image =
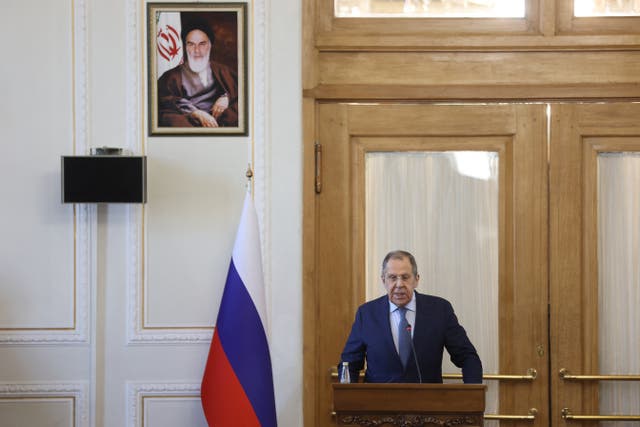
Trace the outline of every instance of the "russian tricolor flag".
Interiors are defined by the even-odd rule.
[[[212,427],[239,427],[252,426],[277,427],[271,361],[266,332],[265,294],[263,280],[258,222],[251,196],[247,193],[233,251],[232,257],[201,387],[201,400],[207,422]]]

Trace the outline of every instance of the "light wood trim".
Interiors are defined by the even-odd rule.
[[[319,57],[319,85],[337,85],[436,86],[444,85],[455,86],[524,86],[571,85],[579,87],[605,83],[616,84],[637,84],[640,73],[640,50],[631,52],[564,52],[560,54],[551,52],[440,52],[380,52],[374,53],[350,52],[322,52]]]
[[[355,301],[364,302],[366,299],[366,182],[365,171],[366,165],[367,139],[359,137],[351,137],[351,177],[353,200],[352,210],[354,218],[353,222],[354,226],[352,236],[354,244],[354,256],[353,285],[353,294]]]
[[[550,179],[551,185],[551,308],[551,340],[557,354],[551,360],[553,373],[563,368],[587,374],[598,372],[598,278],[597,169],[597,156],[601,152],[640,151],[640,126],[637,119],[640,114],[640,105],[629,103],[619,104],[600,104],[552,105],[552,133]],[[598,383],[565,381],[558,375],[552,375],[552,398],[579,413],[598,413]],[[561,414],[554,414],[555,423],[562,423]],[[574,304],[562,304],[566,301],[574,301]]]
[[[584,318],[583,261],[583,209],[584,201],[582,150],[577,122],[577,112],[572,105],[553,105],[552,110],[550,157],[550,294],[551,320],[550,331],[551,345],[555,350],[555,357],[551,357],[551,372],[558,372],[561,367],[570,366],[572,370],[584,371],[584,353],[594,351],[584,347],[585,326],[592,329],[593,325],[581,325]],[[562,384],[558,375],[551,375],[551,384],[552,400],[580,411],[591,410],[584,408],[582,384]],[[562,425],[563,421],[559,412],[555,411],[552,415],[552,424]],[[560,302],[570,300],[577,302],[567,305]],[[594,402],[586,402],[590,407]]]
[[[315,356],[317,352],[317,343],[315,332],[318,328],[316,320],[315,308],[317,303],[315,271],[316,261],[316,231],[315,227],[316,219],[315,191],[313,189],[315,179],[314,160],[314,144],[316,136],[315,113],[316,103],[311,99],[303,99],[303,114],[305,118],[303,125],[303,211],[302,225],[304,238],[302,242],[303,260],[303,410],[304,425],[314,426],[317,418],[317,411],[315,402],[318,385],[318,381],[316,377]]]
[[[540,9],[541,13],[540,22],[540,29],[543,36],[547,39],[551,39],[556,32],[556,1],[552,0],[540,0],[541,4]]]
[[[397,413],[403,412],[416,414],[427,413],[441,414],[446,413],[482,413],[485,408],[485,398],[486,386],[478,384],[441,384],[360,383],[356,384],[332,384],[335,391],[334,408],[336,412],[359,413],[378,413],[382,412]]]
[[[510,135],[474,136],[427,136],[415,137],[398,135],[400,136],[384,136],[358,137],[352,139],[357,148],[353,151],[358,158],[354,160],[354,167],[359,171],[357,175],[363,180],[365,171],[365,157],[367,153],[376,152],[387,152],[391,153],[406,152],[434,152],[457,151],[492,151],[501,154],[505,152],[512,139]],[[364,205],[364,197],[361,201]]]
[[[318,51],[315,47],[316,40],[315,39],[315,5],[313,0],[304,0],[302,3],[302,50],[301,54],[302,58],[302,88],[311,88],[316,86],[318,81],[317,65],[318,63],[317,57]]]
[[[554,31],[553,23],[549,23],[545,34],[535,34],[523,35],[519,34],[497,35],[466,35],[454,34],[446,35],[438,34],[406,33],[389,35],[380,33],[366,34],[347,34],[323,33],[316,36],[315,46],[321,51],[367,51],[371,52],[382,51],[481,51],[485,52],[498,51],[584,51],[635,50],[640,44],[640,36],[633,34],[571,34],[553,35],[548,33]]]
[[[319,100],[344,101],[349,100],[382,102],[387,101],[429,100],[433,102],[438,101],[467,101],[471,102],[514,101],[530,101],[579,100],[583,102],[591,100],[640,100],[640,83],[593,83],[589,84],[506,84],[484,85],[465,84],[457,85],[446,84],[440,85],[397,85],[387,84],[383,85],[363,84],[324,84],[304,92],[305,96],[313,97]]]
[[[597,154],[585,138],[584,133],[580,131],[579,141],[582,151],[582,181],[583,189],[582,258],[582,308],[582,339],[583,365],[587,372],[593,372],[598,370],[598,333],[599,329],[598,312],[598,215]],[[599,388],[587,386],[583,390],[583,397],[584,407],[595,407],[597,414]]]
[[[544,105],[513,105],[513,112],[516,131],[501,161],[505,168],[501,173],[500,185],[504,216],[500,218],[501,230],[501,275],[500,314],[507,316],[501,319],[500,326],[506,330],[500,333],[500,372],[519,372],[534,366],[539,372],[538,380],[527,386],[520,383],[500,383],[500,412],[518,413],[522,405],[523,387],[527,387],[528,404],[536,405],[540,410],[538,423],[546,422],[549,410],[544,403],[547,398],[548,377],[547,356],[549,350],[547,344],[548,327],[546,313],[548,298],[548,211],[547,146],[546,113]]]
[[[501,105],[483,105],[476,108],[468,106],[464,110],[465,123],[473,123],[473,125],[463,125],[457,116],[462,106],[456,105],[418,106],[414,104],[388,104],[386,105],[363,105],[353,106],[349,112],[349,128],[351,134],[360,136],[373,135],[382,136],[391,134],[395,136],[411,136],[418,135],[441,136],[449,136],[512,135],[516,132],[515,122],[504,119],[503,115],[510,113],[512,107]],[[449,118],[443,121],[443,117]],[[433,110],[433,114],[428,113]],[[371,119],[376,116],[376,120]]]
[[[332,396],[326,367],[337,363],[359,301],[354,300],[352,289],[353,243],[349,237],[352,233],[351,229],[352,199],[350,187],[344,185],[350,181],[348,106],[319,104],[317,112],[322,121],[317,124],[318,141],[323,145],[323,164],[332,166],[329,174],[327,168],[323,172],[323,191],[315,196],[316,208],[315,225],[317,233],[314,249],[315,258],[314,293],[316,303],[312,309],[316,319],[316,329],[308,331],[310,335],[305,337],[316,342],[316,352],[309,357],[314,368],[315,392],[315,422],[309,425],[328,425],[331,421],[330,414],[326,409],[331,407]]]

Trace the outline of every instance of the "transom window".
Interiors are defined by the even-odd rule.
[[[578,17],[601,16],[640,16],[640,0],[574,0],[574,16]]]
[[[426,18],[497,18],[501,17],[518,18],[525,18],[525,0],[334,0],[336,17],[364,18],[375,17],[395,17],[410,18],[415,17]]]

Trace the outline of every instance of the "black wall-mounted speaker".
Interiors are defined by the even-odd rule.
[[[147,196],[146,185],[146,156],[110,155],[93,155],[89,156],[61,156],[62,170],[62,203],[146,203]]]

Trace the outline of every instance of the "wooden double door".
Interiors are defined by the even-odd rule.
[[[495,407],[486,418],[502,425],[557,426],[566,424],[563,415],[599,414],[599,381],[574,379],[559,374],[601,374],[599,362],[599,255],[598,200],[602,198],[598,172],[600,156],[608,153],[631,154],[640,152],[640,105],[631,103],[435,104],[366,104],[316,103],[316,150],[315,193],[306,192],[305,264],[305,426],[331,426],[331,369],[337,363],[357,307],[371,296],[366,287],[377,278],[371,267],[371,230],[380,216],[370,215],[370,162],[376,154],[488,153],[497,159],[493,177],[497,191],[493,202],[495,259],[485,261],[496,264],[493,285],[496,299],[464,305],[453,302],[460,318],[472,319],[472,312],[487,314],[493,321],[492,339],[471,335],[471,341],[488,340],[477,347],[496,349],[495,366],[485,366],[486,382],[495,389]],[[474,269],[461,258],[452,262],[452,270]],[[434,293],[423,272],[419,289],[426,293]],[[387,190],[392,194],[407,191],[407,182]],[[412,211],[407,218],[425,215],[424,211]],[[446,286],[463,286],[454,280]],[[429,234],[417,239],[432,239]],[[581,425],[578,418],[571,425]]]

